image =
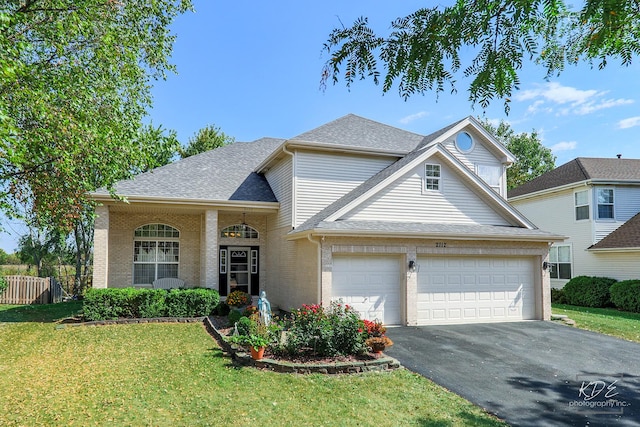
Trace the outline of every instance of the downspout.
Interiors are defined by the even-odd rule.
[[[311,234],[307,234],[307,238],[309,241],[317,246],[317,267],[318,265],[317,272],[317,294],[319,297],[319,301],[321,305],[322,301],[323,301],[322,296],[322,246],[320,241],[313,239]]]

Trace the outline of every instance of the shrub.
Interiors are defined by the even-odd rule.
[[[230,308],[224,301],[220,301],[215,310],[216,314],[220,316],[226,316],[230,313]]]
[[[610,289],[611,300],[616,307],[625,311],[636,312],[640,312],[640,280],[625,280],[613,284]]]
[[[609,289],[617,280],[603,277],[579,276],[573,278],[564,286],[563,290],[567,303],[573,305],[589,307],[606,307],[611,305]]]
[[[243,318],[242,312],[238,310],[234,309],[231,309],[228,315],[228,321],[231,326],[232,326],[237,322],[239,321],[242,316]]]
[[[148,289],[138,295],[137,300],[139,317],[144,318],[151,318],[164,316],[166,312],[166,298],[167,292],[162,289]]]
[[[210,314],[219,302],[219,296],[217,291],[209,289],[175,289],[168,292],[164,290],[124,288],[109,288],[107,289],[88,289],[85,295],[83,307],[84,315],[87,320],[100,320],[124,318],[155,317],[169,316],[184,317],[205,316]]]
[[[211,314],[218,304],[219,300],[218,292],[214,290],[203,288],[196,288],[194,289],[171,289],[166,295],[166,316],[177,317],[188,317],[207,316]]]
[[[320,305],[305,305],[300,309],[292,312],[290,318],[285,321],[286,339],[278,345],[277,350],[291,355],[310,354],[321,356],[351,355],[363,353],[366,349],[364,342],[365,337],[364,330],[364,325],[357,312],[345,305],[333,301],[328,309]]]
[[[89,320],[98,320],[117,319],[121,317],[130,318],[139,317],[138,304],[136,301],[145,290],[130,288],[108,288],[106,289],[90,289],[86,292],[83,307],[85,317]]]
[[[563,289],[551,288],[551,301],[552,303],[563,304],[567,304],[567,300]]]
[[[251,330],[252,324],[251,320],[247,317],[243,316],[238,320],[236,324],[237,326],[237,330],[239,335],[249,335]]]

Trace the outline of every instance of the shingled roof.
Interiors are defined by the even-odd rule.
[[[352,114],[349,114],[290,139],[290,141],[301,141],[344,146],[357,147],[387,151],[408,153],[424,140],[424,136],[403,130]]]
[[[263,138],[252,142],[238,142],[186,158],[181,160],[136,176],[131,179],[118,182],[115,186],[116,194],[130,198],[137,196],[150,197],[162,199],[186,199],[208,201],[226,201],[230,200],[268,202],[278,202],[264,176],[254,172],[255,167],[285,141],[281,139]],[[100,188],[93,194],[97,196],[108,196],[108,191]]]
[[[597,243],[588,248],[590,250],[599,250],[633,248],[640,248],[640,213],[638,213],[618,228]]]
[[[627,182],[640,181],[640,159],[596,158],[591,158],[579,157],[516,188],[508,191],[508,197],[511,198],[584,181],[593,180]]]

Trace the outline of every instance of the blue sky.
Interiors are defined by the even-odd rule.
[[[480,106],[472,107],[468,99],[467,82],[460,76],[456,94],[449,93],[416,95],[406,101],[393,90],[383,95],[380,87],[369,81],[358,81],[349,91],[343,83],[320,90],[321,69],[328,57],[321,49],[331,30],[342,22],[348,27],[359,16],[368,16],[373,27],[384,32],[392,20],[431,3],[413,0],[398,2],[370,0],[307,2],[275,0],[268,2],[194,0],[196,12],[180,16],[172,27],[177,39],[174,46],[173,61],[178,70],[178,74],[169,74],[167,80],[154,82],[154,105],[149,117],[153,124],[176,130],[183,144],[201,128],[213,123],[238,141],[251,141],[264,136],[289,138],[350,113],[421,134],[428,134],[469,115],[508,120],[517,132],[538,131],[545,146],[552,149],[560,165],[576,157],[613,157],[618,153],[627,158],[640,158],[640,66],[622,67],[613,59],[604,71],[585,65],[569,68],[557,78],[545,82],[545,70],[527,63],[521,75],[521,87],[512,98],[510,115],[505,115],[502,100],[497,100],[484,112]],[[19,223],[3,223],[11,234],[0,234],[0,248],[13,251],[16,237],[24,231]]]

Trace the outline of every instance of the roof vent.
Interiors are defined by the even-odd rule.
[[[620,159],[622,155],[623,154],[618,154],[616,155],[618,159]]]

